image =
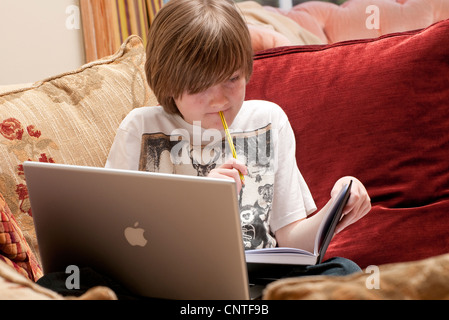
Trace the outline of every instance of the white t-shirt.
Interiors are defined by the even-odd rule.
[[[317,209],[307,185],[297,167],[295,155],[295,136],[286,115],[278,105],[267,101],[253,100],[244,102],[241,109],[229,129],[233,138],[238,159],[248,166],[248,174],[245,178],[245,183],[239,195],[239,202],[244,244],[246,249],[277,246],[274,234],[277,230],[295,221],[306,217]],[[232,155],[223,130],[201,128],[200,123],[188,124],[181,116],[167,114],[161,106],[137,108],[131,111],[120,125],[105,167],[123,169],[205,176],[216,166],[218,166]]]

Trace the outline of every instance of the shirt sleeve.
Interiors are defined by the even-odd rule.
[[[293,222],[306,217],[317,209],[315,203],[308,187],[303,177],[298,168],[296,160],[296,143],[294,133],[287,119],[285,123],[279,128],[276,146],[275,171],[275,179],[272,216],[270,222],[270,228],[273,233],[285,226]]]
[[[141,144],[141,135],[138,134],[139,130],[136,125],[136,121],[133,121],[132,116],[130,115],[124,119],[117,132],[109,153],[109,155],[105,165],[106,168],[110,168],[130,170],[139,170],[139,164]]]

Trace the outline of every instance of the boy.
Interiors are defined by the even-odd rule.
[[[245,22],[231,0],[170,0],[158,13],[150,28],[147,52],[146,72],[148,82],[161,106],[137,108],[131,111],[120,126],[110,152],[106,167],[215,177],[235,180],[239,199],[245,249],[280,246],[295,247],[312,250],[315,231],[329,203],[315,215],[308,217],[316,208],[309,190],[297,167],[295,156],[295,138],[287,117],[280,107],[267,101],[244,101],[246,85],[252,72],[252,53],[250,36]],[[363,185],[354,177],[342,177],[333,187],[330,197],[336,196],[342,185],[353,179],[353,185],[349,201],[344,210],[344,216],[337,228],[337,233],[363,216],[370,210],[370,199]],[[238,160],[232,158],[224,133],[219,111],[223,113],[235,141]],[[349,263],[341,274],[352,272],[358,268]],[[239,177],[240,173],[245,175],[244,183]]]

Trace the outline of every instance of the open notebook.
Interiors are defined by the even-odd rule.
[[[249,250],[245,251],[247,264],[248,263],[281,264],[312,265],[320,263],[322,260],[335,231],[335,227],[341,218],[342,212],[349,198],[352,182],[353,181],[343,187],[326,212],[316,234],[315,239],[314,252],[299,249],[282,247],[258,249],[254,250]]]

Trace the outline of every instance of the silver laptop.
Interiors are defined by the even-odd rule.
[[[249,299],[248,277],[243,246],[237,198],[234,183],[226,180],[176,175],[32,162],[25,162],[24,167],[44,273],[63,271],[70,265],[91,267],[97,271],[111,277],[136,294],[148,297],[175,299]]]

